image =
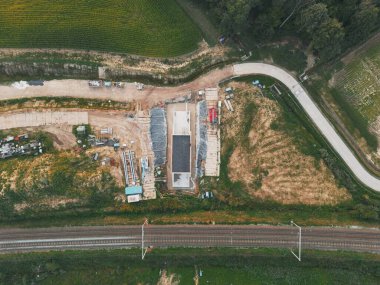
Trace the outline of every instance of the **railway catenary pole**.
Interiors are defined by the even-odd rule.
[[[144,246],[144,223],[142,226],[142,230],[141,234],[142,233],[141,243],[141,247],[142,261],[144,258],[143,250]]]
[[[142,260],[144,260],[145,255],[147,251],[147,248],[144,252],[145,247],[144,242],[144,227],[147,223],[148,225],[148,221],[146,218],[143,224],[142,223],[141,232],[141,248]]]
[[[299,229],[298,234],[298,256],[294,253],[292,249],[291,250],[292,254],[297,258],[297,260],[301,261],[301,244],[302,236],[301,238],[302,232],[302,228],[295,223],[294,223],[292,219],[291,223],[292,227],[293,225],[295,226]]]

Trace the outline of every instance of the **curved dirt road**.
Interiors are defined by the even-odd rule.
[[[313,122],[331,145],[344,161],[358,179],[366,186],[380,193],[380,179],[369,173],[361,164],[349,148],[338,134],[330,122],[326,118],[319,109],[316,104],[301,85],[294,77],[284,70],[278,67],[272,65],[260,63],[245,63],[243,64],[237,64],[233,66],[234,70],[234,76],[240,76],[252,74],[261,74],[273,77],[284,84],[294,95],[300,104],[304,109]]]
[[[133,101],[137,100],[147,107],[152,106],[167,99],[178,97],[188,94],[190,90],[196,90],[217,85],[221,80],[237,76],[241,76],[253,74],[261,74],[273,77],[281,82],[289,88],[311,119],[331,145],[344,161],[358,179],[365,185],[375,191],[380,192],[380,179],[369,173],[361,164],[349,148],[338,134],[332,125],[324,116],[317,106],[300,84],[291,74],[280,68],[269,64],[259,63],[243,63],[214,70],[189,83],[176,87],[160,87],[148,86],[142,91],[137,91],[134,84],[128,84],[125,89],[109,89],[105,88],[95,89],[88,88],[87,81],[81,80],[55,80],[46,82],[45,86],[31,87],[23,90],[19,90],[8,86],[0,86],[0,100],[43,96],[64,97],[73,97],[107,99],[112,99],[116,101]]]

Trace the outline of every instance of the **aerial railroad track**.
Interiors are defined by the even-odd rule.
[[[144,246],[159,247],[198,247],[202,248],[209,247],[234,247],[238,248],[261,247],[294,248],[298,247],[298,231],[295,227],[285,226],[248,226],[214,225],[145,225],[144,230]],[[141,246],[142,236],[142,230],[140,226],[106,226],[102,227],[71,227],[39,229],[0,229],[0,253],[49,250],[82,249],[117,248],[135,248]],[[307,249],[338,250],[358,251],[380,253],[380,229],[359,229],[316,227],[302,228],[302,248]]]

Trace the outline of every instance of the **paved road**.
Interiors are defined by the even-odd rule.
[[[358,160],[350,149],[345,143],[331,124],[322,113],[315,103],[301,85],[291,74],[280,68],[272,65],[260,63],[245,63],[234,65],[234,76],[239,76],[253,74],[261,74],[270,76],[275,78],[284,84],[293,93],[300,104],[317,127],[330,144],[341,157],[358,179],[366,186],[380,193],[380,179],[374,176],[367,171]]]
[[[146,225],[144,231],[145,246],[162,247],[262,247],[297,248],[298,236],[298,231],[295,227],[285,226],[239,226],[217,225]],[[95,227],[72,227],[29,229],[0,229],[0,253],[28,251],[72,249],[108,248],[128,248],[141,246],[141,226],[97,226]],[[341,250],[359,251],[380,253],[380,230],[313,227],[315,228],[302,228],[302,247],[308,249]]]

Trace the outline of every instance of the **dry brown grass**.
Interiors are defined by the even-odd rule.
[[[302,154],[286,132],[271,129],[271,123],[278,119],[281,113],[280,106],[276,102],[260,96],[260,91],[246,84],[240,83],[233,83],[237,91],[233,104],[236,111],[234,113],[224,112],[223,119],[225,126],[224,139],[236,141],[236,145],[228,164],[230,180],[243,182],[250,194],[254,197],[266,200],[273,200],[285,204],[334,205],[351,198],[346,189],[338,187],[331,172],[322,161],[316,162],[313,157]],[[244,109],[249,102],[254,102],[258,109],[252,121],[252,128],[249,134],[249,146],[242,145],[241,141],[237,139],[242,130],[241,126],[243,121]]]
[[[178,285],[180,283],[178,279],[175,274],[168,274],[166,270],[163,270],[161,274],[161,276],[157,284],[158,285]]]

